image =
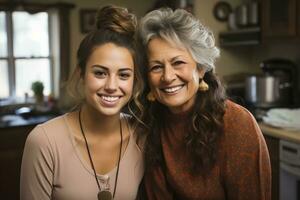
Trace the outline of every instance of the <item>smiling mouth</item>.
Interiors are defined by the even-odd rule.
[[[160,90],[166,93],[171,94],[175,93],[184,87],[184,83],[183,85],[175,86],[173,87],[163,88]]]
[[[118,96],[114,96],[104,95],[98,94],[99,97],[104,101],[111,103],[115,102],[122,97]]]

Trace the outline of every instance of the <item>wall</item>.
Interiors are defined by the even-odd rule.
[[[256,48],[253,52],[253,62],[256,63],[260,60],[262,60],[272,58],[283,58],[291,60],[297,64],[299,67],[300,65],[300,41],[295,41],[284,39],[280,40],[269,41],[267,45],[263,45]]]
[[[268,41],[268,45],[263,45],[259,47],[256,48],[253,52],[253,62],[254,64],[258,64],[261,60],[264,60],[272,58],[283,58],[288,59],[294,62],[297,66],[296,71],[297,69],[297,75],[296,73],[298,83],[296,87],[298,91],[297,100],[298,105],[300,105],[300,53],[300,41],[298,40],[281,39],[281,40]]]

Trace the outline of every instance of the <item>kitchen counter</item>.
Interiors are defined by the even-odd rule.
[[[39,110],[29,107],[22,107],[17,109],[16,109],[4,114],[0,115],[0,130],[4,128],[8,128],[26,126],[36,125],[47,121],[58,116],[63,114],[61,111],[55,108],[51,109],[42,107],[43,109],[42,111],[41,107]]]
[[[280,139],[282,139],[297,143],[299,143],[300,145],[300,131],[294,131],[288,130],[281,128],[271,126],[263,123],[259,123],[259,126],[263,134],[266,135]]]
[[[51,119],[57,116],[58,115],[45,115],[30,117],[25,119],[19,116],[15,115],[5,115],[7,116],[2,116],[0,122],[0,129],[2,128],[17,127],[21,126],[34,125],[42,123]],[[3,120],[4,119],[6,120]]]

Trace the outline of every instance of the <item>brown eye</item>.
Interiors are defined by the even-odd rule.
[[[155,65],[150,67],[150,72],[155,72],[153,73],[161,72],[163,70],[163,66],[161,65]]]
[[[126,80],[130,78],[131,76],[131,74],[129,73],[120,73],[119,75],[122,80]]]
[[[183,64],[185,64],[185,62],[179,60],[172,63],[174,64],[172,65],[177,66]]]
[[[98,70],[96,71],[94,71],[94,75],[98,78],[105,78],[107,76],[107,72]]]

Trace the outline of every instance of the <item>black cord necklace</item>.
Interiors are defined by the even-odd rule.
[[[94,173],[95,178],[99,191],[97,196],[98,198],[98,200],[111,200],[114,198],[116,190],[118,178],[119,168],[121,156],[122,149],[123,137],[122,130],[121,119],[119,120],[120,128],[120,139],[121,137],[120,146],[119,156],[118,160],[117,169],[115,180],[115,183],[113,192],[113,196],[111,193],[109,190],[110,189],[101,190],[101,188],[97,177],[96,172],[91,155],[88,145],[88,144],[83,128],[81,120],[81,108],[79,111],[79,125],[80,123],[81,132],[83,136],[85,141],[86,147],[91,165]]]

